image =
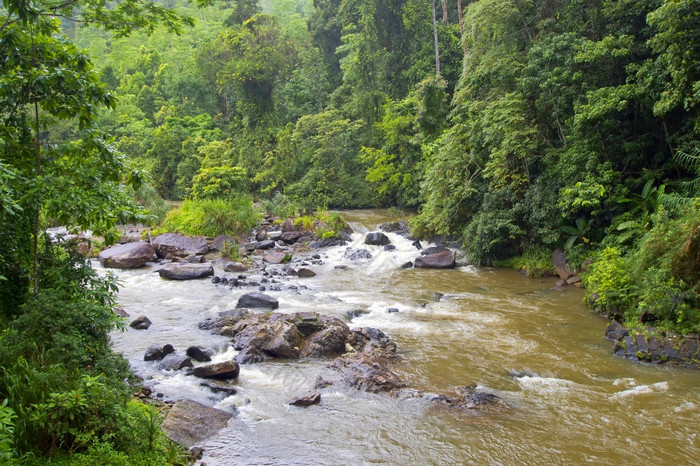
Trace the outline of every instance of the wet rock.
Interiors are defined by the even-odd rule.
[[[199,255],[191,254],[181,259],[180,262],[196,264],[200,264],[204,262],[204,257],[203,255]]]
[[[272,241],[277,241],[281,239],[282,231],[277,230],[275,231],[268,231],[267,234],[267,239],[274,240]]]
[[[573,285],[581,282],[581,278],[577,275],[574,275],[566,280],[566,283],[570,285]]]
[[[392,244],[387,244],[389,245],[385,245],[383,249],[385,251],[391,251],[396,250],[396,246],[395,246]]]
[[[557,273],[561,279],[565,281],[574,275],[574,272],[570,270],[569,266],[568,266],[564,252],[560,249],[558,249],[553,252],[552,259],[553,265]]]
[[[275,241],[271,240],[264,240],[256,243],[255,244],[255,249],[258,249],[265,250],[274,248],[276,244]]]
[[[158,366],[159,370],[170,371],[177,371],[186,368],[192,368],[193,366],[191,359],[187,356],[182,354],[174,353],[170,353],[163,358]]]
[[[354,309],[346,312],[346,316],[347,315],[349,319],[351,319],[362,316],[363,315],[369,314],[369,311],[362,309]]]
[[[212,349],[200,346],[191,346],[187,348],[186,353],[187,355],[196,361],[201,362],[209,362],[214,353]]]
[[[327,366],[340,380],[344,384],[355,389],[372,393],[389,392],[405,387],[405,384],[398,375],[391,371],[386,360],[363,353],[349,353],[335,359]],[[332,380],[322,379],[324,384],[335,383]]]
[[[208,388],[214,392],[220,393],[224,393],[228,395],[233,395],[237,393],[237,388],[228,384],[224,381],[219,381],[215,379],[211,379],[200,382],[200,386],[203,386]]]
[[[418,250],[422,250],[423,249],[420,240],[415,240],[412,244],[412,246],[416,247]]]
[[[291,405],[303,407],[307,407],[316,404],[320,403],[321,399],[321,394],[318,392],[314,392],[303,396],[294,400],[289,403]]]
[[[497,408],[508,408],[509,406],[503,398],[491,393],[479,390],[473,386],[463,386],[456,390],[460,398],[458,401],[457,405],[462,408],[472,410],[483,410]]]
[[[311,270],[307,268],[301,268],[297,270],[297,273],[298,277],[303,278],[310,278],[316,276],[316,273]]]
[[[149,328],[152,323],[146,316],[139,316],[130,323],[130,327],[133,328],[137,330],[145,330]]]
[[[214,379],[225,380],[237,378],[240,371],[240,367],[237,361],[231,360],[232,361],[227,361],[205,365],[195,367],[192,372],[194,376],[207,379]]]
[[[352,342],[353,338],[352,333],[346,324],[339,319],[331,317],[324,317],[322,329],[310,334],[305,340],[301,348],[300,357],[323,357],[336,356],[346,352],[346,343]]]
[[[284,232],[295,231],[300,230],[300,227],[297,227],[292,219],[286,219],[281,225],[281,229],[284,234]]]
[[[159,269],[158,272],[161,278],[176,280],[188,280],[204,278],[214,275],[214,270],[212,264],[202,264],[180,263],[175,264],[168,264]]]
[[[629,334],[628,330],[620,323],[616,321],[612,321],[608,326],[605,331],[605,335],[608,340],[613,341],[617,340],[621,340]]]
[[[371,232],[366,234],[364,242],[365,244],[382,246],[390,244],[390,240],[384,233],[378,232]]]
[[[233,262],[229,261],[225,263],[223,268],[225,272],[240,272],[247,271],[248,267],[242,263],[240,262]]]
[[[387,312],[390,313],[398,313],[399,311],[399,309],[397,308],[393,308],[393,307],[391,308],[387,308]]]
[[[368,250],[364,249],[358,249],[356,250],[351,248],[347,248],[345,252],[343,257],[348,260],[353,261],[364,260],[372,258],[372,254]]]
[[[280,239],[285,243],[290,245],[296,243],[303,235],[303,233],[299,231],[288,231],[282,233]]]
[[[389,232],[397,234],[405,237],[411,240],[411,235],[410,228],[407,222],[402,219],[401,221],[395,222],[384,223],[378,226],[378,229],[385,232]]]
[[[276,309],[280,306],[278,300],[266,294],[255,292],[247,293],[240,297],[236,306],[238,308],[255,308]]]
[[[413,262],[409,261],[403,264],[402,264],[400,268],[405,269],[412,268],[414,266]]]
[[[212,408],[197,402],[190,400],[180,400],[174,404],[172,408],[168,411],[167,416],[162,425],[163,429],[171,440],[187,448],[191,447],[197,443],[213,436],[227,424],[232,415],[226,412]]]
[[[211,241],[211,243],[209,247],[211,251],[220,251],[227,247],[237,245],[236,239],[230,236],[226,235],[219,235]]]
[[[233,348],[241,352],[235,358],[241,363],[259,362],[271,358],[298,358],[300,354],[299,348],[302,342],[302,336],[298,329],[281,314],[274,314],[270,316],[249,315],[245,318],[248,322],[238,322],[239,329],[232,340]]]
[[[437,245],[435,246],[429,247],[421,250],[420,254],[423,256],[435,254],[440,253],[447,250],[443,245]]]
[[[118,316],[123,318],[127,318],[130,316],[129,315],[123,308],[115,307],[113,309],[112,307],[112,312]]]
[[[187,236],[177,233],[167,233],[157,237],[153,242],[158,257],[165,259],[181,258],[193,254],[197,254],[201,255],[206,254],[209,250],[206,238],[199,236]]]
[[[155,248],[149,243],[141,241],[117,245],[109,248],[101,252],[98,256],[98,260],[103,267],[112,268],[128,269],[141,267],[148,262],[154,259],[155,255]]]
[[[273,264],[280,264],[288,257],[286,253],[281,251],[274,251],[268,253],[263,256],[263,260],[268,263]]]
[[[314,249],[341,246],[347,244],[347,240],[340,238],[328,238],[318,241],[311,241],[308,243],[308,247]]]
[[[149,347],[146,351],[144,357],[144,361],[148,361],[161,360],[167,355],[175,351],[172,345],[168,344],[162,345],[157,344]]]
[[[416,268],[455,268],[455,255],[453,251],[449,250],[444,250],[444,251],[432,254],[417,257],[414,264]]]
[[[606,330],[606,337],[614,342],[613,353],[619,356],[638,361],[638,360],[700,368],[700,341],[697,334],[690,334],[683,337],[679,335],[671,334],[664,336],[653,333],[653,328],[649,327],[650,333],[644,334],[634,330],[630,330],[616,322],[612,322]]]
[[[263,241],[267,239],[269,239],[267,230],[263,228],[261,228],[256,232],[255,236],[255,240],[258,242]]]

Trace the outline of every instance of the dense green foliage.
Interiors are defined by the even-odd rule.
[[[204,235],[212,238],[221,235],[242,235],[248,233],[258,221],[258,213],[254,210],[251,198],[238,197],[232,200],[222,199],[185,200],[181,206],[169,212],[162,224],[161,229],[165,232],[177,232],[189,235]]]

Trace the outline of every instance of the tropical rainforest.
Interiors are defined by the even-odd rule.
[[[123,323],[112,313],[117,288],[112,277],[99,276],[75,250],[54,244],[42,233],[51,224],[93,231],[112,243],[119,223],[161,223],[167,209],[162,200],[184,200],[191,210],[231,214],[259,205],[275,216],[326,208],[401,207],[416,213],[410,220],[415,236],[457,238],[474,264],[523,266],[531,274],[550,264],[552,251],[563,248],[572,267],[582,270],[590,306],[631,325],[649,325],[681,334],[700,331],[700,0],[223,0],[219,2],[172,0],[3,0],[0,23],[0,367],[0,461],[42,462],[47,455],[77,463],[109,458],[129,464],[177,462],[183,453],[161,436],[154,408],[131,401],[127,363],[109,351],[109,331]]]

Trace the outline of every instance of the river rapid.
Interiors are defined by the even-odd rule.
[[[505,398],[512,408],[472,414],[439,407],[424,399],[398,400],[385,395],[374,395],[335,385],[322,390],[322,403],[305,409],[287,405],[290,400],[311,390],[326,361],[311,360],[267,362],[243,365],[237,383],[238,393],[228,397],[208,391],[194,377],[158,371],[157,362],[143,362],[143,354],[150,345],[169,343],[182,352],[191,344],[216,348],[215,361],[229,359],[236,353],[225,338],[197,329],[197,323],[235,307],[238,297],[257,288],[233,288],[211,284],[210,279],[179,282],[160,279],[154,267],[116,272],[121,282],[118,304],[133,318],[145,314],[154,324],[146,331],[129,330],[112,333],[114,350],[123,354],[147,385],[166,400],[191,399],[237,414],[222,432],[201,444],[205,451],[202,465],[277,464],[407,464],[696,464],[700,455],[700,371],[632,362],[611,355],[611,344],[602,337],[607,321],[589,312],[582,302],[584,292],[574,288],[556,289],[554,279],[530,279],[515,271],[468,266],[450,270],[400,269],[400,265],[417,257],[418,251],[404,238],[388,233],[396,251],[363,245],[363,231],[373,231],[379,223],[392,220],[385,210],[343,212],[356,231],[351,247],[371,250],[372,260],[351,263],[343,258],[346,246],[319,250],[323,264],[310,266],[318,274],[312,278],[291,277],[282,285],[299,285],[298,290],[265,291],[280,301],[279,312],[311,311],[345,318],[351,328],[370,326],[382,330],[396,342],[403,361],[394,369],[413,389],[447,394],[456,386],[472,384]],[[349,320],[348,311],[360,309],[369,312]]]

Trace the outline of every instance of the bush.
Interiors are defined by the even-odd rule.
[[[292,218],[296,216],[299,209],[296,203],[295,203],[287,196],[279,192],[277,192],[273,198],[262,200],[263,207],[268,214],[282,218]]]
[[[215,237],[221,235],[235,235],[248,233],[257,222],[259,217],[253,206],[252,200],[247,196],[229,200],[185,200],[180,207],[168,213],[159,230],[170,232],[177,232],[189,235],[201,235],[209,237]]]
[[[621,316],[633,308],[634,296],[633,298],[634,286],[633,279],[628,270],[628,265],[618,249],[609,246],[598,253],[593,263],[583,277],[583,281],[587,291],[586,297],[589,302],[594,302],[596,309],[614,316]]]

